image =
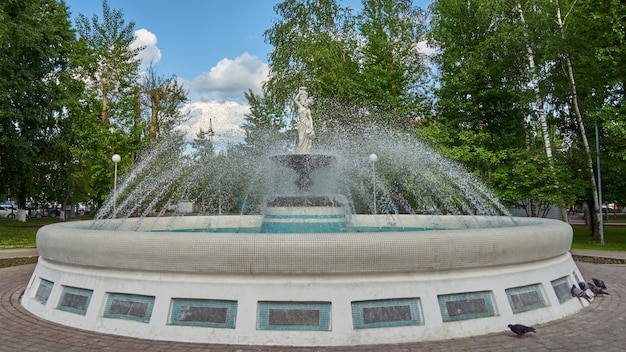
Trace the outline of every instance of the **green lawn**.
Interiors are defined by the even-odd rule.
[[[24,223],[18,222],[13,220],[5,219],[0,220],[0,249],[23,248],[34,248],[36,232],[41,226],[60,221],[58,218],[46,218],[42,219],[29,219]],[[620,226],[614,226],[608,225],[604,227],[604,231],[605,245],[600,245],[598,241],[590,235],[590,230],[584,225],[572,225],[574,236],[572,247],[576,249],[588,249],[603,250],[626,251],[626,225]]]
[[[38,218],[34,219],[29,219],[25,222],[21,222],[10,219],[0,219],[0,249],[28,248],[32,248],[36,247],[35,240],[37,230],[42,226],[61,221],[57,218]]]
[[[600,245],[600,241],[590,235],[591,231],[586,225],[572,225],[574,236],[572,248],[577,249],[611,250],[614,251],[626,251],[626,225],[608,225],[604,226],[604,245]]]

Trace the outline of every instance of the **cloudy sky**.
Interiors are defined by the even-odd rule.
[[[250,111],[243,94],[249,89],[259,93],[262,82],[266,80],[268,72],[268,56],[272,48],[264,42],[263,32],[269,28],[277,18],[273,8],[277,0],[107,0],[110,9],[122,9],[126,23],[134,21],[138,43],[147,47],[141,54],[144,65],[154,64],[158,74],[167,77],[174,75],[180,79],[189,93],[190,102],[184,109],[189,112],[190,119],[184,127],[191,137],[202,128],[206,131],[210,118],[216,132],[215,143],[237,142],[243,135],[241,128],[244,115]],[[73,19],[82,14],[90,18],[95,14],[102,20],[102,0],[65,0]],[[360,0],[342,0],[343,5],[360,8]],[[413,0],[416,6],[426,7],[431,0]]]

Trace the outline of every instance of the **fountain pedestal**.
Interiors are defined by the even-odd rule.
[[[298,173],[298,177],[295,183],[298,187],[300,193],[304,193],[309,192],[313,183],[309,175],[315,170],[329,166],[335,162],[336,158],[330,155],[316,154],[283,154],[281,155],[275,155],[270,157],[271,160],[282,166],[289,167]]]
[[[310,193],[313,182],[310,175],[315,171],[332,165],[336,160],[335,156],[319,154],[285,154],[272,156],[271,160],[280,165],[290,168],[296,172],[298,176],[294,183],[297,187],[299,193],[293,194],[268,196],[265,200],[266,205],[260,233],[314,233],[345,232],[348,224],[345,208],[347,202],[344,197],[337,195],[314,195]]]

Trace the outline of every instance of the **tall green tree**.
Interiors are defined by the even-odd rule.
[[[74,47],[75,37],[70,25],[67,9],[61,1],[26,0],[4,2],[0,3],[0,16],[3,20],[0,29],[0,89],[3,93],[0,97],[0,176],[5,182],[5,186],[9,196],[18,201],[23,208],[28,197],[35,196],[42,191],[36,187],[44,183],[68,179],[60,174],[65,172],[64,166],[72,161],[65,144],[56,142],[63,139],[65,129],[63,109],[73,86],[69,58]],[[59,148],[59,153],[49,154],[50,143]],[[44,165],[49,165],[50,172],[44,175],[39,168]],[[18,215],[23,221],[26,215],[22,213]]]
[[[83,128],[92,134],[83,136],[87,141],[88,149],[76,150],[77,158],[89,165],[91,194],[96,203],[100,204],[110,191],[113,179],[111,156],[117,153],[123,157],[119,166],[121,172],[132,163],[141,145],[137,143],[137,117],[140,113],[137,107],[139,87],[139,61],[136,54],[144,48],[131,45],[134,40],[134,22],[126,23],[122,10],[110,8],[106,0],[102,0],[102,19],[94,13],[91,19],[80,13],[76,21],[80,52],[76,59],[78,67],[76,74],[86,85],[84,109],[84,116],[79,119],[87,125]]]
[[[317,101],[313,109],[321,107],[325,101],[332,101],[341,104],[353,103],[357,97],[357,79],[359,67],[355,59],[355,51],[358,45],[353,10],[339,5],[337,0],[286,0],[273,7],[280,18],[264,34],[267,43],[275,47],[268,58],[271,69],[269,81],[264,86],[268,96],[277,101],[273,104],[285,106],[292,103],[292,99],[300,86],[306,86],[311,94]]]
[[[133,49],[132,44],[135,39],[134,32],[134,22],[125,23],[122,10],[110,8],[106,0],[103,0],[102,5],[103,12],[101,20],[95,13],[90,20],[84,14],[79,14],[76,23],[79,39],[88,49],[89,55],[83,57],[81,64],[81,72],[89,87],[96,92],[101,104],[100,114],[102,122],[106,125],[110,124],[112,118],[120,122],[130,113],[128,107],[133,101],[133,88],[136,84],[139,71],[139,61],[136,55],[144,48],[138,47]]]
[[[436,91],[438,98],[438,116],[427,124],[434,138],[441,144],[445,154],[463,162],[471,169],[476,171],[489,183],[495,168],[512,156],[517,149],[525,146],[524,120],[528,113],[526,101],[527,97],[520,80],[525,68],[522,43],[509,39],[514,38],[513,13],[500,13],[488,6],[481,6],[479,1],[439,0],[434,7],[432,35],[439,49],[436,59],[440,73],[440,88]]]
[[[590,215],[592,234],[600,238],[599,215],[600,206],[597,173],[595,168],[594,125],[602,125],[603,120],[612,117],[603,113],[609,111],[611,106],[623,105],[623,95],[614,95],[616,78],[624,71],[614,66],[624,59],[620,58],[606,60],[605,54],[619,47],[619,37],[623,36],[623,29],[616,31],[615,23],[624,22],[614,15],[624,12],[624,5],[613,2],[595,2],[586,0],[574,1],[565,0],[550,2],[543,7],[544,12],[551,16],[555,35],[545,39],[551,39],[549,48],[552,60],[546,64],[545,69],[548,74],[550,104],[558,109],[558,114],[562,119],[564,128],[571,136],[571,141],[579,152],[578,157],[585,162],[578,176],[587,181],[587,192],[581,195],[591,207]]]
[[[361,71],[358,77],[360,90],[361,101],[370,109],[380,113],[386,113],[400,122],[407,122],[414,119],[424,92],[419,85],[426,71],[422,58],[417,45],[421,41],[425,40],[425,11],[412,6],[412,0],[364,0],[363,5],[363,11],[359,14],[358,27],[363,42],[360,52]]]

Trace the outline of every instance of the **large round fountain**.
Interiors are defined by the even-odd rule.
[[[162,195],[165,185],[145,184],[151,177],[141,176],[142,165],[129,175],[120,192],[126,196],[113,211],[106,205],[97,220],[60,223],[43,227],[37,234],[39,260],[21,302],[34,315],[57,323],[95,331],[149,339],[228,344],[319,346],[400,343],[453,338],[504,331],[509,323],[539,324],[579,311],[586,303],[572,298],[568,288],[583,279],[569,253],[573,232],[568,224],[553,220],[496,216],[488,210],[504,211],[477,180],[415,140],[404,141],[395,134],[384,132],[351,139],[368,145],[353,145],[348,137],[332,139],[341,142],[330,152],[279,154],[259,159],[256,171],[245,175],[253,185],[267,179],[260,215],[220,215],[208,212],[191,216],[147,217],[170,204],[148,199],[151,193]],[[196,193],[195,202],[205,198],[191,186],[204,183],[201,179],[181,179],[180,175],[207,175],[228,167],[221,165],[194,172],[172,172],[153,180],[177,185],[187,200]],[[239,174],[231,170],[213,178],[206,188],[219,189]],[[158,157],[145,157],[144,163],[156,163],[155,169],[174,171],[176,166],[162,167]],[[366,156],[374,150],[387,165],[372,165]],[[409,203],[423,214],[400,214],[399,208]],[[253,159],[231,163],[238,166],[254,164]],[[262,193],[251,187],[245,192],[252,195]],[[394,143],[383,143],[383,134]],[[369,209],[370,216],[357,210]]]

